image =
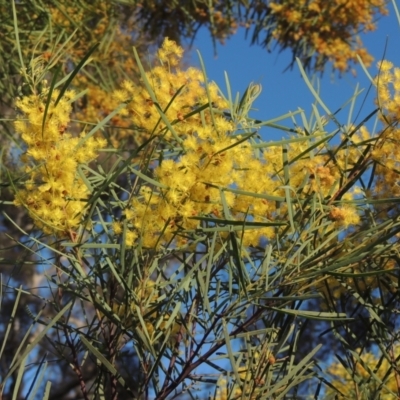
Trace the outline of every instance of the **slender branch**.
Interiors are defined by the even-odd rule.
[[[81,368],[79,364],[78,356],[74,342],[71,340],[69,332],[65,323],[63,326],[64,335],[65,333],[66,342],[71,351],[72,355],[72,361],[70,364],[74,372],[76,373],[83,396],[85,400],[89,400],[89,398],[82,372]],[[58,302],[61,308],[63,292],[61,285],[59,285],[57,290],[58,298]],[[57,268],[57,274],[61,284],[61,272],[59,268]]]
[[[202,340],[197,348],[195,352],[187,364],[187,366],[181,373],[176,380],[171,383],[168,387],[162,389],[160,393],[157,395],[156,400],[166,399],[172,391],[190,375],[192,371],[198,367],[207,360],[218,350],[225,345],[225,342],[222,340],[217,343],[209,350],[202,356],[196,361],[192,363],[193,360],[204,342],[210,331],[215,324],[218,319],[215,319],[212,326],[204,336]],[[229,337],[233,337],[242,332],[249,326],[251,325],[261,317],[261,315],[265,309],[260,308],[253,316],[229,334]]]

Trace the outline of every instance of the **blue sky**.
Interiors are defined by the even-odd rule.
[[[226,94],[224,72],[228,72],[233,94],[240,90],[242,94],[250,82],[261,83],[263,90],[261,94],[254,104],[258,111],[251,115],[257,119],[268,120],[300,108],[304,110],[309,118],[314,99],[301,76],[297,66],[292,70],[284,71],[291,59],[291,54],[288,50],[281,53],[277,49],[271,53],[256,45],[250,46],[250,41],[245,39],[245,30],[241,30],[223,45],[217,44],[217,56],[215,57],[211,39],[208,31],[204,29],[199,32],[191,53],[190,63],[199,66],[198,57],[195,50],[199,50],[204,61],[209,79],[214,80]],[[399,25],[394,11],[393,4],[389,2],[389,16],[381,18],[377,24],[378,29],[362,36],[362,40],[375,59],[369,70],[372,77],[377,73],[376,62],[384,57],[386,43],[387,45],[385,58],[400,67],[400,54],[398,46],[400,35]],[[340,77],[336,74],[331,73],[331,65],[327,65],[326,71],[320,80],[320,95],[330,110],[335,111],[347,101],[354,93],[357,83],[365,90],[357,100],[356,115],[370,83],[361,67],[356,67],[357,74],[355,78],[350,72]],[[373,98],[374,90],[372,90],[361,111],[358,121],[374,109]],[[264,140],[282,138],[282,133],[263,130]],[[344,109],[338,115],[338,119],[342,124],[347,123],[348,109]],[[321,115],[325,114],[321,109]]]

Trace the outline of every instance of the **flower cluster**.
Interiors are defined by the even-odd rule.
[[[159,184],[155,186],[142,186],[123,212],[130,226],[126,236],[126,243],[131,246],[140,240],[143,246],[150,248],[172,242],[178,231],[195,230],[198,226],[197,217],[208,216],[221,219],[246,220],[263,223],[273,221],[286,212],[284,203],[277,208],[276,202],[263,198],[263,194],[285,196],[285,186],[289,185],[301,198],[315,191],[323,198],[339,187],[340,173],[336,164],[326,155],[320,155],[324,147],[320,146],[313,152],[307,150],[311,144],[306,140],[288,145],[288,159],[294,159],[302,152],[305,156],[289,165],[290,181],[285,184],[284,169],[281,146],[270,146],[261,157],[256,156],[250,141],[236,133],[238,125],[224,116],[223,110],[228,105],[218,94],[216,84],[204,82],[201,71],[193,68],[183,71],[177,67],[184,51],[172,41],[166,39],[158,54],[161,62],[145,75],[156,97],[156,103],[144,85],[135,85],[127,80],[113,96],[127,105],[122,114],[131,118],[133,124],[141,130],[160,137],[166,143],[176,143],[176,136],[180,141],[179,145],[182,150],[177,156],[163,158],[154,169],[154,176]],[[332,208],[330,217],[337,225],[346,227],[359,221],[356,209],[348,206]],[[271,226],[242,231],[241,241],[244,246],[257,246],[261,238],[273,238],[276,232]],[[161,117],[159,109],[164,113],[173,126],[174,135]],[[193,112],[199,107],[211,102],[214,112],[207,108],[200,112]],[[232,193],[229,187],[250,195]],[[115,233],[122,232],[117,222],[114,227]],[[177,243],[184,244],[187,240],[180,236]]]
[[[127,106],[120,115],[130,116],[131,122],[136,128],[157,134],[165,134],[166,139],[172,138],[171,131],[165,132],[165,124],[160,121],[159,108],[173,124],[177,135],[189,135],[201,125],[201,118],[198,113],[187,120],[186,116],[197,108],[208,103],[207,93],[203,85],[204,80],[202,71],[191,67],[186,70],[179,70],[178,65],[183,53],[183,49],[171,40],[165,39],[162,47],[158,52],[160,63],[145,75],[155,94],[157,103],[151,98],[144,84],[136,85],[131,81],[123,81],[121,89],[114,92],[114,98],[119,102],[126,102]],[[212,83],[208,85],[209,94],[215,108],[223,108],[227,104],[218,94],[217,86]]]
[[[386,1],[382,0],[371,1],[367,0],[353,0],[349,1],[337,0],[315,0],[311,1],[301,0],[287,0],[269,3],[269,7],[276,17],[277,25],[273,33],[277,41],[286,47],[295,47],[296,43],[303,41],[309,44],[319,53],[318,57],[332,61],[334,68],[343,71],[348,69],[349,62],[357,62],[358,55],[367,66],[371,63],[372,58],[362,46],[360,39],[355,35],[361,30],[370,31],[375,29],[374,15],[378,12],[384,15],[387,13],[386,6]]]
[[[15,124],[16,131],[20,134],[27,147],[27,152],[20,157],[25,166],[25,171],[27,178],[24,189],[17,191],[16,195],[15,204],[25,206],[38,227],[47,233],[51,233],[61,236],[78,226],[81,221],[89,191],[82,177],[78,175],[78,164],[86,164],[96,158],[98,150],[106,145],[105,140],[93,138],[86,138],[83,133],[78,137],[74,137],[67,132],[70,118],[72,100],[75,95],[74,91],[67,91],[57,103],[58,91],[53,91],[50,100],[46,89],[39,95],[32,95],[24,97],[15,103],[24,115]],[[45,116],[46,102],[48,102],[47,112]]]
[[[182,49],[167,38],[158,54],[163,65],[157,66],[147,74],[157,98],[157,106],[149,97],[147,90],[143,87],[136,87],[130,82],[125,82],[122,89],[114,94],[122,101],[127,101],[132,95],[125,112],[130,112],[134,124],[143,129],[161,135],[167,140],[173,139],[171,133],[160,120],[160,115],[156,107],[161,108],[169,120],[175,122],[174,129],[182,140],[183,155],[175,159],[165,159],[155,170],[155,175],[162,188],[157,190],[148,186],[142,187],[138,197],[133,198],[130,205],[125,211],[125,216],[131,223],[134,229],[127,233],[127,244],[133,244],[140,236],[144,246],[149,247],[170,242],[178,229],[195,229],[199,223],[191,217],[212,215],[218,218],[224,217],[220,188],[226,188],[235,185],[244,190],[259,192],[272,189],[274,182],[266,176],[260,181],[251,171],[265,172],[265,164],[253,157],[252,149],[247,141],[243,142],[242,137],[233,135],[236,126],[217,111],[212,118],[209,110],[186,117],[186,115],[200,106],[208,103],[210,99],[215,110],[221,110],[228,105],[218,94],[216,85],[212,83],[204,85],[202,71],[192,68],[182,72],[177,66],[182,54]],[[224,192],[225,200],[236,218],[250,212],[255,219],[258,215],[265,222],[270,205],[266,201],[235,197],[232,193]],[[265,228],[244,236],[244,244],[257,243],[262,236],[274,234],[270,228]],[[160,241],[160,232],[164,235]]]
[[[383,60],[377,64],[379,72],[374,81],[377,88],[377,95],[376,102],[382,111],[381,117],[384,122],[388,122],[389,123],[400,120],[400,68],[396,67],[388,60]]]
[[[288,166],[289,176],[289,180],[285,183],[301,198],[310,194],[315,193],[322,199],[332,196],[340,187],[340,180],[344,170],[348,170],[356,163],[357,155],[360,150],[355,146],[339,150],[336,159],[332,160],[330,156],[324,150],[323,146],[317,146],[314,151],[308,150],[312,144],[307,141],[298,143],[294,143],[288,146],[287,151],[289,160],[295,159],[300,153],[305,155]],[[285,180],[284,173],[284,164],[280,147],[270,146],[264,153],[264,158],[267,165],[269,165],[268,172],[272,176],[277,176],[281,184],[276,186],[275,194],[282,196],[286,195],[283,189]],[[357,209],[351,205],[337,207],[333,206],[329,209],[328,218],[334,221],[336,226],[346,228],[352,225],[356,225],[360,222],[360,218]],[[343,199],[352,200],[356,192],[344,194]]]
[[[363,364],[353,358],[351,364],[346,368],[342,363],[338,362],[328,367],[328,373],[333,379],[332,383],[343,395],[339,395],[330,388],[328,390],[328,394],[336,393],[336,398],[341,399],[355,398],[361,393],[375,393],[379,398],[389,400],[398,397],[393,394],[398,392],[397,382],[395,369],[384,356],[379,359],[378,355],[371,352],[366,352],[362,355],[360,349],[357,349]],[[372,373],[385,383],[378,387],[378,379],[371,379]],[[394,350],[394,358],[398,358],[400,354],[399,348],[397,345]]]
[[[400,148],[398,144],[400,140],[400,130],[397,123],[400,119],[400,68],[394,67],[392,63],[384,59],[383,61],[378,63],[379,72],[374,81],[377,89],[376,103],[380,110],[379,117],[383,124],[383,128],[376,138],[372,154],[372,158],[376,162],[374,196],[381,198],[388,197],[388,198],[400,196],[399,174],[400,166]]]
[[[160,64],[147,73],[147,77],[157,98],[157,105],[150,97],[144,85],[137,86],[126,80],[119,91],[115,92],[115,96],[120,101],[127,101],[127,106],[123,113],[131,115],[132,123],[142,130],[162,136],[166,140],[171,140],[173,136],[160,119],[159,108],[173,124],[175,132],[182,140],[183,155],[176,159],[165,159],[155,170],[155,175],[163,188],[156,190],[148,186],[142,187],[138,196],[133,198],[130,205],[125,211],[125,216],[134,228],[127,233],[127,243],[132,245],[140,236],[145,247],[150,247],[170,241],[178,227],[193,229],[197,227],[198,222],[189,218],[196,216],[213,214],[218,217],[222,217],[221,195],[219,189],[243,181],[246,174],[244,170],[251,158],[251,150],[248,143],[241,143],[241,137],[233,137],[234,124],[216,112],[213,119],[209,110],[191,114],[195,109],[207,104],[210,100],[215,110],[222,110],[228,105],[218,94],[217,85],[210,83],[205,87],[202,72],[194,68],[183,71],[177,67],[184,51],[174,42],[166,39],[159,52]],[[233,207],[235,200],[233,194],[225,193],[227,204]],[[162,231],[163,237],[160,243],[160,236]]]

